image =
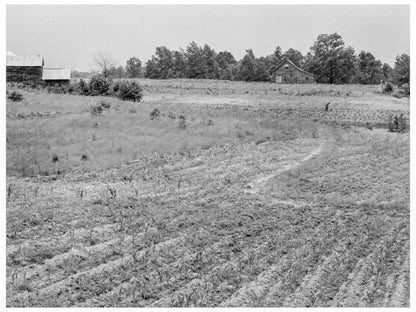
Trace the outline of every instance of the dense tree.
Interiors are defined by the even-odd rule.
[[[283,54],[283,58],[287,58],[297,66],[302,68],[303,64],[303,56],[301,52],[294,49],[290,48]]]
[[[200,78],[204,76],[205,70],[205,63],[204,65],[202,61],[203,59],[203,52],[201,48],[195,42],[191,42],[187,48],[186,49],[186,53],[185,53],[187,61],[186,65],[187,69],[186,72],[186,76],[189,78]]]
[[[254,81],[256,77],[257,71],[257,66],[255,57],[252,49],[249,49],[245,51],[248,53],[243,57],[243,58],[240,64],[239,69],[239,78],[240,80],[249,81]]]
[[[186,59],[183,51],[174,51],[173,54],[173,69],[172,67],[173,77],[176,78],[182,78],[186,77]]]
[[[204,75],[206,79],[218,79],[219,77],[219,66],[216,60],[217,55],[215,51],[209,45],[205,44],[202,50],[203,54],[203,62],[205,71]]]
[[[361,51],[357,57],[356,74],[354,78],[354,83],[367,84],[377,84],[381,82],[384,78],[382,70],[382,65],[381,61],[375,59],[375,58],[370,52]]]
[[[281,50],[280,46],[277,46],[273,53],[273,54],[266,56],[266,60],[267,66],[268,67],[270,71],[274,71],[277,67],[282,62],[283,58],[282,50]]]
[[[113,78],[124,78],[125,76],[125,72],[123,67],[122,66],[118,66],[118,67],[113,66],[108,69],[108,77]]]
[[[189,46],[186,48],[187,72],[187,78],[210,79],[218,79],[220,75],[220,69],[216,59],[217,55],[215,51],[210,46],[206,44],[202,47],[198,46],[195,42],[191,42]]]
[[[356,72],[355,67],[355,50],[351,47],[347,47],[340,50],[336,64],[336,75],[333,83],[344,84],[352,83],[351,82]]]
[[[255,58],[252,48],[247,50],[245,56],[238,62],[230,52],[224,51],[217,53],[207,43],[202,47],[192,41],[184,50],[172,51],[163,46],[156,48],[156,52],[146,64],[145,77],[156,79],[179,78],[204,79],[219,79],[253,81],[273,81],[274,73],[284,58],[291,60],[294,64],[314,74],[318,83],[378,83],[382,80],[391,80],[393,76],[400,84],[409,80],[410,57],[405,54],[397,58],[394,72],[388,64],[383,64],[369,52],[361,51],[357,57],[353,48],[346,46],[340,35],[334,34],[320,34],[308,53],[304,57],[301,52],[291,48],[283,53],[278,45],[273,53],[264,57]],[[139,62],[130,62],[136,64]]]
[[[158,66],[156,60],[154,56],[153,55],[151,59],[147,61],[144,74],[145,78],[157,79],[160,78],[159,75]]]
[[[127,62],[125,67],[125,71],[128,78],[137,78],[142,76],[142,63],[139,58],[135,57],[131,57]]]
[[[154,56],[146,63],[145,77],[149,78],[164,79],[173,78],[173,61],[172,52],[164,46],[156,47],[156,52]]]
[[[385,63],[384,63],[382,67],[383,80],[386,81],[392,81],[393,79],[393,70],[389,64]]]
[[[216,59],[219,69],[219,79],[226,80],[234,80],[235,78],[237,68],[236,66],[237,62],[234,57],[231,53],[226,51],[222,51],[217,54]]]
[[[269,63],[267,58],[265,57],[261,57],[257,59],[256,60],[256,67],[255,72],[256,72],[254,80],[257,81],[269,81],[271,78],[271,72],[272,68]]]
[[[273,51],[273,56],[276,58],[277,62],[281,62],[283,58],[282,50],[281,50],[280,46],[277,46],[274,52]]]
[[[327,83],[348,83],[354,74],[354,52],[353,48],[344,46],[344,42],[339,34],[336,33],[332,34],[320,34],[306,57],[306,68],[312,73],[316,75],[318,82]]]
[[[410,56],[406,54],[402,54],[402,55],[396,57],[396,59],[394,69],[394,79],[397,84],[402,84],[411,82],[410,81]]]

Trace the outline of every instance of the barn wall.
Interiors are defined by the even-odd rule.
[[[289,65],[288,69],[287,67],[286,69],[284,65],[277,69],[276,73],[276,77],[281,75],[282,79],[281,83],[314,83],[315,81],[314,76],[310,74],[305,73],[299,70],[290,64]]]
[[[6,81],[9,82],[42,82],[42,67],[40,66],[7,66],[6,69]]]
[[[70,80],[66,80],[62,79],[63,80],[44,80],[45,84],[51,86],[55,86],[68,85],[70,84]]]

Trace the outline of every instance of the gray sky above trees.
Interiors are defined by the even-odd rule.
[[[341,35],[346,45],[352,46],[358,54],[362,50],[371,52],[376,58],[393,66],[396,55],[410,52],[410,6],[298,6],[102,6],[13,6],[6,7],[6,48],[19,55],[27,55],[40,54],[44,56],[46,66],[67,67],[76,70],[90,70],[94,68],[94,54],[101,52],[111,56],[115,64],[125,66],[127,60],[133,56],[139,57],[144,64],[155,52],[156,47],[163,45],[173,50],[185,48],[191,40],[200,45],[206,43],[218,52],[225,50],[231,52],[237,59],[241,59],[247,49],[252,48],[256,57],[271,55],[278,44],[284,51],[290,48],[297,49],[305,55],[313,44],[319,34],[336,32]]]

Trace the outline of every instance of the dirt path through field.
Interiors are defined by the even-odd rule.
[[[296,160],[296,157],[285,164],[282,167],[270,174],[264,175],[260,175],[253,181],[246,185],[245,193],[249,193],[254,194],[258,193],[265,188],[269,181],[276,177],[280,174],[287,171],[294,169],[321,153],[324,147],[324,143],[321,143],[318,148],[314,149],[300,160]]]

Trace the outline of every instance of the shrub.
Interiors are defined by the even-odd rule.
[[[406,119],[402,114],[399,115],[391,116],[389,118],[388,127],[390,132],[396,132],[403,133],[405,132],[407,128],[407,124]]]
[[[410,96],[410,85],[407,83],[404,84],[400,86],[399,87],[399,94],[403,95],[404,96]]]
[[[48,92],[49,93],[62,94],[71,93],[69,86],[70,85],[66,85],[57,83],[56,84],[50,85],[47,86],[46,89]]]
[[[183,129],[182,130],[187,128],[186,119],[184,115],[180,115],[179,118],[179,129]]]
[[[109,109],[111,107],[111,103],[107,102],[102,100],[101,102],[100,100],[100,104],[103,108],[104,109]]]
[[[103,107],[99,104],[94,105],[90,106],[90,113],[93,115],[98,115],[102,114],[103,110]]]
[[[7,96],[7,98],[14,102],[19,102],[23,100],[23,95],[20,93],[16,91],[14,91],[10,92]]]
[[[75,89],[76,93],[80,94],[81,95],[89,95],[90,93],[89,85],[88,84],[85,80],[81,79],[76,84]]]
[[[150,117],[152,120],[160,115],[160,111],[158,109],[154,109],[150,114]]]
[[[90,81],[89,82],[89,95],[94,96],[104,95],[109,95],[110,91],[110,87],[112,83],[111,79],[108,79],[98,75],[93,77],[92,77]]]
[[[143,91],[140,85],[134,81],[122,80],[123,81],[118,81],[113,84],[112,89],[112,93],[118,98],[124,101],[129,101],[140,102],[143,96],[142,91]]]
[[[52,157],[52,162],[54,163],[59,161],[59,158],[57,154],[54,154]]]
[[[384,83],[386,84],[383,84],[382,88],[382,92],[385,93],[392,93],[393,91],[393,87],[392,83],[388,82]]]

